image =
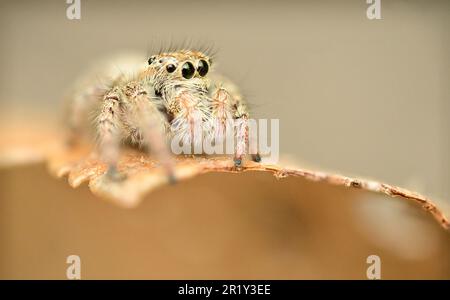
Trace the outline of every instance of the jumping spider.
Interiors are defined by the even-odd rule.
[[[121,179],[116,167],[119,158],[121,143],[129,140],[132,144],[149,148],[158,159],[167,172],[170,178],[174,179],[172,162],[166,138],[175,134],[182,134],[184,142],[192,142],[192,127],[195,122],[206,124],[212,120],[218,120],[222,125],[229,119],[244,121],[239,123],[235,136],[234,167],[240,168],[249,143],[248,128],[245,122],[249,117],[247,106],[237,88],[228,80],[212,72],[212,59],[207,55],[199,51],[189,50],[162,52],[152,56],[145,62],[129,58],[115,60],[94,70],[78,83],[70,97],[70,106],[68,120],[71,131],[70,138],[72,142],[86,131],[85,124],[89,124],[85,117],[90,114],[95,116],[94,129],[97,139],[101,159],[110,166],[106,174],[112,178]],[[221,135],[224,128],[212,130],[205,125],[203,129],[207,135]],[[259,162],[261,157],[256,153],[251,155],[253,160]]]

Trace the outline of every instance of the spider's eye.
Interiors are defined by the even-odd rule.
[[[203,77],[204,76],[208,73],[209,69],[209,67],[208,63],[204,60],[200,60],[198,66],[197,71],[199,75]]]
[[[182,75],[185,79],[189,79],[192,78],[195,72],[195,69],[192,63],[191,62],[187,62],[183,64],[182,69]]]
[[[154,56],[153,56],[149,58],[148,63],[150,65],[155,61],[156,57]]]
[[[166,68],[167,72],[172,73],[176,70],[176,66],[172,64],[170,64],[166,66]]]

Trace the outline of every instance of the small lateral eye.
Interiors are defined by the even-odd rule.
[[[176,66],[173,64],[168,64],[166,67],[167,72],[172,73],[176,70]]]
[[[149,58],[148,63],[150,65],[157,59],[155,58],[157,57],[153,56]]]
[[[197,70],[198,74],[202,77],[206,75],[208,73],[209,69],[209,64],[204,60],[200,60],[198,64],[198,66]]]
[[[182,75],[185,79],[189,79],[192,78],[195,72],[195,69],[192,63],[191,62],[187,62],[183,64],[182,69]]]

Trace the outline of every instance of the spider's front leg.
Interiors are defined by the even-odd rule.
[[[127,102],[125,112],[125,121],[137,129],[142,138],[141,142],[146,145],[149,150],[154,154],[166,172],[168,177],[169,182],[174,183],[176,179],[174,171],[174,164],[168,148],[165,136],[165,131],[168,126],[167,120],[142,85],[136,82],[129,82],[124,90],[127,97]]]
[[[242,165],[242,161],[248,147],[250,146],[249,141],[249,133],[248,122],[249,116],[247,108],[241,96],[237,94],[235,95],[230,94],[224,87],[218,87],[212,94],[212,114],[218,124],[214,134],[217,136],[221,137],[225,136],[225,129],[227,125],[227,121],[231,119],[235,121],[234,127],[236,142],[234,158],[234,164],[236,168],[240,168]],[[254,149],[249,149],[253,161],[260,162],[261,160],[259,153]]]
[[[120,175],[117,170],[117,165],[119,157],[122,125],[121,119],[122,111],[122,96],[120,92],[117,88],[113,88],[103,96],[103,103],[100,115],[97,119],[97,134],[101,159],[108,165],[107,175],[110,179],[117,180],[123,179],[123,176]]]
[[[247,147],[251,156],[252,160],[256,162],[260,162],[261,160],[260,154],[257,151],[257,149],[250,149],[250,145],[251,147],[255,141],[249,142],[249,125],[248,127],[249,115],[246,105],[241,101],[238,98],[233,105],[234,118],[236,122],[235,128],[236,132],[236,149],[234,161],[237,168],[242,167],[242,159],[246,152]]]

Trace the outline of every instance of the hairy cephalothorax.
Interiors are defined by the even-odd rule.
[[[71,104],[68,119],[71,131],[71,142],[88,132],[86,123],[90,124],[88,116],[94,116],[94,129],[101,157],[109,166],[108,175],[119,180],[120,175],[116,168],[122,143],[128,140],[132,145],[145,146],[154,154],[168,173],[171,179],[175,179],[173,170],[169,140],[176,135],[183,144],[193,147],[203,141],[199,137],[207,137],[217,141],[224,137],[227,124],[233,119],[235,145],[234,164],[237,169],[241,167],[243,158],[247,151],[249,143],[249,136],[247,122],[249,115],[242,96],[234,85],[224,78],[214,74],[210,57],[200,51],[186,50],[164,52],[151,56],[147,62],[129,58],[115,60],[94,70],[79,83],[71,96]],[[260,161],[260,156],[256,152],[252,154],[253,161]],[[202,135],[194,134],[200,125]]]

